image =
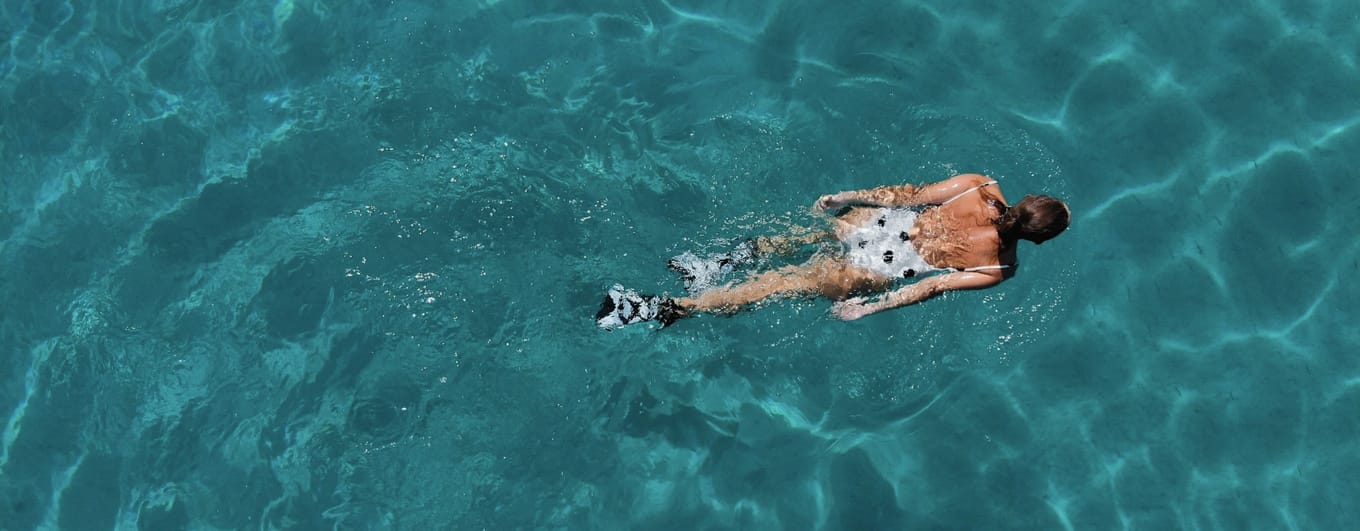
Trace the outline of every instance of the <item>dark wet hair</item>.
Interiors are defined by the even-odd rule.
[[[1008,208],[997,221],[998,231],[1005,237],[1028,240],[1040,244],[1056,236],[1065,230],[1070,222],[1070,211],[1061,200],[1047,195],[1027,195],[1017,204]]]

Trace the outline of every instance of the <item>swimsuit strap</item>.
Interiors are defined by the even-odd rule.
[[[1012,266],[1005,264],[997,264],[995,265],[988,265],[965,268],[959,271],[966,272],[974,272],[988,270],[997,270],[1008,269]]]
[[[993,180],[980,185],[970,188],[947,200],[941,203],[941,205],[945,205],[950,203],[969,193],[977,190],[984,187],[997,183],[997,181]]]

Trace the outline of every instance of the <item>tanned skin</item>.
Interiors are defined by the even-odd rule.
[[[819,295],[837,301],[832,308],[835,316],[849,321],[877,312],[918,303],[949,291],[985,289],[999,284],[1014,273],[1016,237],[1000,235],[995,222],[1006,202],[998,184],[990,185],[959,197],[961,193],[992,180],[979,174],[965,174],[924,186],[900,185],[837,193],[819,197],[812,209],[818,213],[846,209],[840,216],[831,217],[832,230],[796,238],[763,238],[756,243],[760,251],[786,249],[810,242],[834,238],[844,242],[858,229],[876,220],[874,208],[938,204],[957,196],[958,200],[923,211],[910,231],[911,239],[923,258],[935,267],[963,269],[977,266],[1003,264],[1011,268],[934,275],[893,290],[893,279],[853,265],[841,255],[815,257],[806,263],[754,275],[747,280],[711,290],[696,297],[675,299],[677,306],[687,315],[697,312],[731,313],[772,296]],[[879,295],[872,299],[864,295]]]

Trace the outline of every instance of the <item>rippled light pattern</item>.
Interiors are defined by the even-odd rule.
[[[1355,281],[1360,210],[1360,4],[1339,1],[1137,2],[524,1],[398,1],[5,0],[0,10],[0,521],[4,529],[1354,529],[1360,526],[1360,366]],[[664,265],[674,254],[721,252],[740,239],[816,227],[808,208],[820,193],[945,178],[961,171],[992,174],[1012,201],[1032,192],[1069,198],[1075,218],[1070,232],[1040,248],[1023,243],[1017,277],[990,291],[963,293],[845,324],[828,316],[828,301],[789,299],[735,317],[703,316],[666,329],[597,330],[591,318],[608,285],[679,295],[684,286]]]

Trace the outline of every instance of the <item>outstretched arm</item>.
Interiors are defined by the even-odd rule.
[[[891,292],[876,300],[870,301],[862,297],[853,298],[835,303],[832,310],[834,315],[843,320],[853,320],[877,312],[917,303],[948,291],[983,289],[999,284],[1003,278],[1000,274],[977,272],[956,272],[927,278]]]
[[[818,199],[813,210],[820,211],[839,208],[849,205],[858,205],[882,207],[923,205],[942,202],[956,196],[969,188],[990,180],[987,176],[975,174],[962,174],[946,180],[919,187],[911,185],[892,185],[863,190],[841,192],[829,195],[825,195]]]

